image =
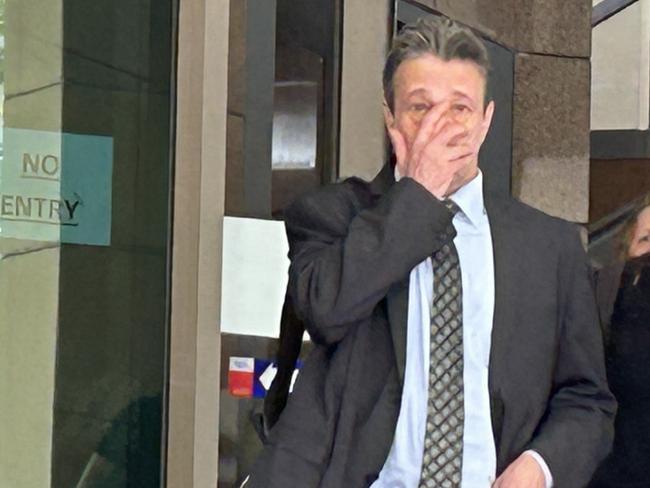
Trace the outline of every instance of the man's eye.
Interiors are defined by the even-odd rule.
[[[463,114],[469,112],[469,110],[470,110],[468,106],[460,104],[455,104],[452,108],[456,113],[460,113]]]
[[[425,112],[429,110],[429,105],[420,103],[421,104],[413,104],[410,108],[414,111],[421,112]]]

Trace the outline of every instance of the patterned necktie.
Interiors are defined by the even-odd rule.
[[[462,465],[464,409],[463,372],[462,283],[459,258],[452,240],[456,233],[451,223],[447,231],[447,242],[432,257],[434,277],[434,294],[431,315],[430,362],[426,430],[420,488],[460,488]],[[454,216],[459,210],[458,206],[450,200],[443,202]]]

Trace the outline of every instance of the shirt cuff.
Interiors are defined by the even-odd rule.
[[[545,484],[546,488],[553,488],[553,478],[549,468],[547,464],[543,458],[540,454],[533,450],[528,450],[523,453],[528,454],[536,460],[543,472],[545,479]]]

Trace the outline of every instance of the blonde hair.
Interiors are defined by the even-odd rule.
[[[623,261],[626,260],[630,257],[629,253],[638,219],[641,213],[645,210],[650,207],[650,194],[647,194],[634,209],[632,213],[623,226],[621,230],[619,246],[619,253]]]

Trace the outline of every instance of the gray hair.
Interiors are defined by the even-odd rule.
[[[469,28],[462,25],[445,17],[435,17],[419,18],[416,22],[405,25],[394,39],[392,46],[385,63],[383,74],[383,86],[385,98],[392,113],[394,106],[394,76],[399,66],[403,61],[427,54],[432,54],[445,61],[457,59],[474,62],[487,80],[490,64],[486,46]]]

